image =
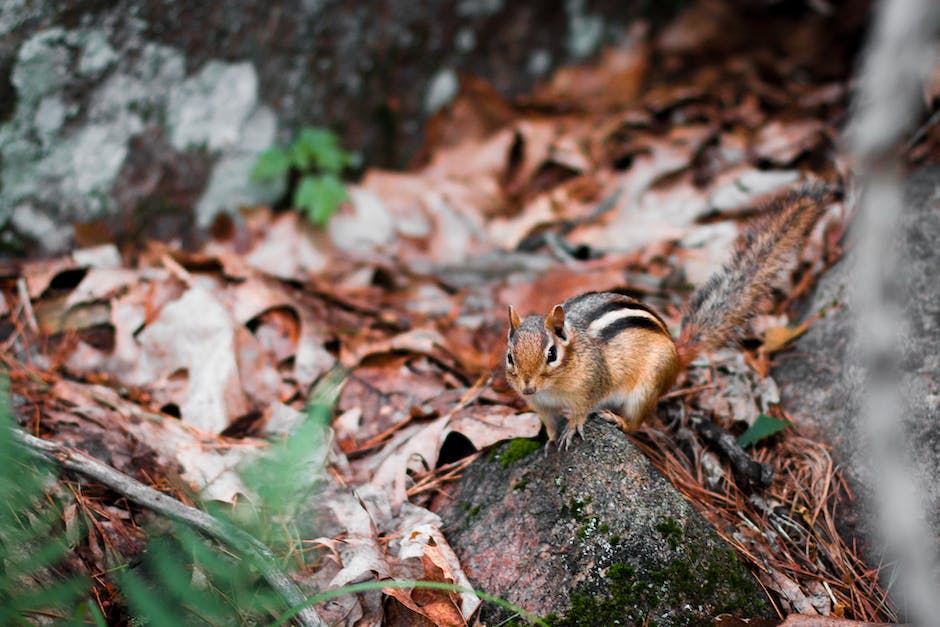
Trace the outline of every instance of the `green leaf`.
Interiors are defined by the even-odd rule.
[[[265,617],[283,610],[284,602],[270,592],[251,562],[180,524],[175,524],[158,535],[152,535],[136,566],[114,571],[112,577],[119,587],[131,611],[138,619],[156,627],[199,624],[212,625],[267,624]]]
[[[160,582],[165,589],[161,592],[167,598],[176,598],[180,600],[180,605],[201,616],[224,616],[227,609],[216,596],[211,594],[192,594],[191,577],[187,571],[192,567],[184,554],[193,548],[187,545],[180,534],[180,540],[163,537],[153,538],[148,548],[147,558],[154,571],[161,575]],[[195,545],[200,539],[192,537],[190,541]]]
[[[315,176],[308,175],[303,177],[293,196],[293,203],[295,207],[304,211],[312,222],[320,226],[324,226],[332,215],[338,210],[339,206],[347,197],[347,192],[341,181],[336,177],[331,175]]]
[[[261,153],[251,173],[251,178],[256,182],[267,182],[276,180],[285,176],[290,167],[290,160],[288,154],[283,150],[276,147],[272,147]]]
[[[757,418],[753,424],[738,438],[737,443],[743,448],[749,446],[778,432],[791,425],[790,421],[776,419],[767,415],[762,413]]]
[[[337,136],[328,130],[310,127],[303,129],[291,145],[291,162],[302,172],[311,172],[315,167],[324,172],[337,175],[348,165],[352,164],[353,160],[352,156],[340,148]]]
[[[74,578],[55,580],[47,587],[38,587],[18,588],[13,595],[5,599],[3,605],[0,609],[0,624],[7,625],[17,622],[24,625],[30,624],[22,616],[39,612],[51,612],[52,608],[57,608],[62,612],[70,613],[81,596],[86,593],[89,584],[81,578]]]

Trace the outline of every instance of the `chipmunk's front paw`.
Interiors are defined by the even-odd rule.
[[[558,446],[559,450],[567,450],[571,445],[575,437],[579,435],[582,440],[584,439],[583,433],[584,423],[573,426],[569,424],[564,433],[560,438]]]

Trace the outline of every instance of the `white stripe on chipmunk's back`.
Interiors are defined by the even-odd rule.
[[[614,324],[619,320],[626,318],[645,318],[655,323],[658,328],[662,325],[657,318],[649,312],[643,309],[626,306],[623,308],[607,312],[589,324],[588,331],[589,334],[596,337],[602,334],[604,330]]]

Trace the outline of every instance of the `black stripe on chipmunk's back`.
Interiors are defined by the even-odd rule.
[[[640,310],[652,316],[660,326],[658,329],[668,333],[666,324],[654,309],[641,301],[626,296],[622,296],[600,306],[591,311],[588,317],[591,320],[597,320],[608,313],[624,309]],[[644,316],[640,315],[635,317],[649,320]]]
[[[565,309],[573,314],[588,334],[606,343],[627,329],[643,329],[659,333],[671,338],[668,328],[665,323],[652,307],[640,301],[627,296],[613,293],[586,292],[564,302]]]
[[[671,338],[668,329],[663,321],[653,309],[644,303],[628,297],[612,295],[598,304],[592,304],[585,316],[587,333],[598,339],[603,343],[607,343],[622,332],[629,329],[642,329],[659,333]]]
[[[647,317],[635,316],[628,316],[617,320],[606,326],[602,329],[598,337],[604,343],[608,342],[625,330],[633,328],[639,328],[661,333],[665,333],[662,327],[656,322]]]

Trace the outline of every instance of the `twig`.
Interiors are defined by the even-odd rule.
[[[271,587],[282,597],[289,607],[294,607],[304,602],[307,596],[287,574],[278,567],[276,559],[270,549],[253,536],[234,526],[155,490],[116,470],[74,449],[12,429],[14,439],[24,445],[31,454],[50,461],[61,467],[84,475],[105,485],[135,502],[167,517],[185,523],[226,544],[240,553],[248,556]],[[327,627],[313,607],[305,607],[296,614],[295,619],[304,626]]]
[[[422,493],[439,488],[444,482],[455,480],[459,478],[461,473],[474,461],[482,454],[479,451],[466,457],[436,469],[417,479],[414,485],[406,491],[408,497],[413,498]],[[449,494],[443,493],[449,498]]]
[[[660,401],[692,395],[708,389],[713,389],[719,386],[716,382],[685,388],[676,389],[665,394],[660,399]]]
[[[27,322],[29,329],[34,333],[38,333],[39,329],[32,306],[27,285],[25,278],[21,277],[17,282],[17,289],[21,307]]]
[[[754,485],[764,488],[772,484],[774,471],[771,466],[754,461],[747,454],[737,443],[736,439],[726,430],[712,422],[698,417],[693,417],[691,421],[692,425],[702,438],[717,448],[729,461],[736,477],[743,480],[749,485]]]
[[[551,230],[546,230],[531,234],[521,240],[516,247],[516,252],[534,252],[546,245],[560,260],[569,261],[574,258],[575,248],[562,239],[581,225],[593,222],[615,207],[623,191],[623,188],[617,188],[610,196],[602,201],[587,215],[568,220],[564,220],[556,225],[557,231]]]
[[[576,249],[566,242],[559,233],[551,232],[546,232],[542,234],[543,236],[543,242],[556,259],[567,265],[572,265],[576,263],[577,259],[575,255]]]

